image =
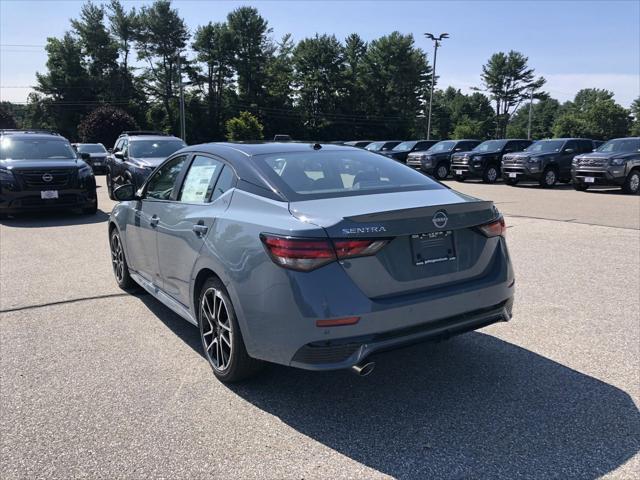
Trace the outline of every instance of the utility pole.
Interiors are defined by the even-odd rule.
[[[443,39],[449,38],[448,32],[441,34],[437,37],[430,33],[424,33],[425,37],[434,41],[434,56],[431,86],[428,113],[427,140],[430,140],[431,124],[432,104],[434,87],[436,75],[436,70],[437,50],[440,44]]]
[[[531,141],[531,134],[532,114],[532,109],[533,91],[533,87],[530,91],[529,106],[528,124],[527,135],[527,139]]]
[[[186,142],[186,128],[185,113],[184,94],[182,73],[181,66],[181,56],[179,51],[177,65],[178,69],[179,89],[179,100],[180,132],[180,136],[182,140]]]

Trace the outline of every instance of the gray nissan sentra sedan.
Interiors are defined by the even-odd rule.
[[[392,159],[365,150],[326,144],[282,143],[245,144],[217,143],[187,147],[175,153],[156,169],[139,190],[125,184],[114,191],[119,202],[113,210],[109,224],[112,263],[117,283],[126,290],[139,285],[199,329],[205,355],[220,381],[238,381],[258,371],[264,360],[311,370],[351,368],[363,376],[373,369],[370,354],[429,339],[446,337],[510,319],[514,292],[514,277],[505,240],[505,222],[493,204],[457,192]]]

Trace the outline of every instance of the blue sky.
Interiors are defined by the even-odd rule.
[[[606,88],[614,92],[619,103],[627,107],[640,93],[640,1],[479,1],[248,1],[174,0],[174,5],[192,30],[209,21],[223,21],[228,12],[241,5],[254,5],[272,26],[274,39],[291,32],[296,40],[319,33],[335,34],[340,40],[355,31],[367,41],[396,30],[414,35],[418,45],[432,57],[432,44],[422,37],[423,32],[448,32],[452,37],[445,41],[438,53],[437,71],[441,87],[451,85],[464,91],[479,84],[481,67],[492,53],[512,49],[520,51],[529,57],[530,65],[548,80],[546,90],[554,97],[563,101],[572,98],[577,89],[591,87]],[[0,100],[25,101],[31,84],[35,84],[35,71],[45,71],[46,56],[42,47],[49,36],[61,36],[69,27],[69,18],[77,16],[82,2],[74,0],[0,0]],[[150,2],[124,1],[127,6],[144,4]]]

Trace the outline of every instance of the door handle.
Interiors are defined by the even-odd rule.
[[[192,228],[196,235],[199,236],[203,236],[208,232],[208,228],[201,219],[197,224],[194,224]]]
[[[157,226],[159,222],[159,218],[157,215],[153,215],[150,220],[149,223],[152,228],[158,227]]]

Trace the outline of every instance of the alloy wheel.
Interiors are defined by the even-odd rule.
[[[556,182],[556,175],[554,169],[550,169],[546,172],[545,177],[545,183],[549,186],[553,186]]]
[[[489,181],[493,183],[494,182],[496,181],[498,175],[496,169],[492,167],[490,167],[487,173],[487,177]]]
[[[437,175],[439,179],[444,179],[446,178],[448,174],[448,170],[446,166],[444,165],[440,165],[437,169]]]
[[[636,193],[637,193],[640,188],[640,174],[634,173],[631,177],[629,181],[629,188],[631,192]]]
[[[111,238],[111,254],[113,270],[118,283],[122,283],[124,278],[124,256],[121,242],[118,234],[114,234]]]
[[[228,308],[225,300],[221,292],[215,288],[209,288],[203,293],[200,308],[200,320],[202,323],[202,336],[206,355],[213,368],[219,371],[225,371],[229,366],[233,350],[233,330]]]

